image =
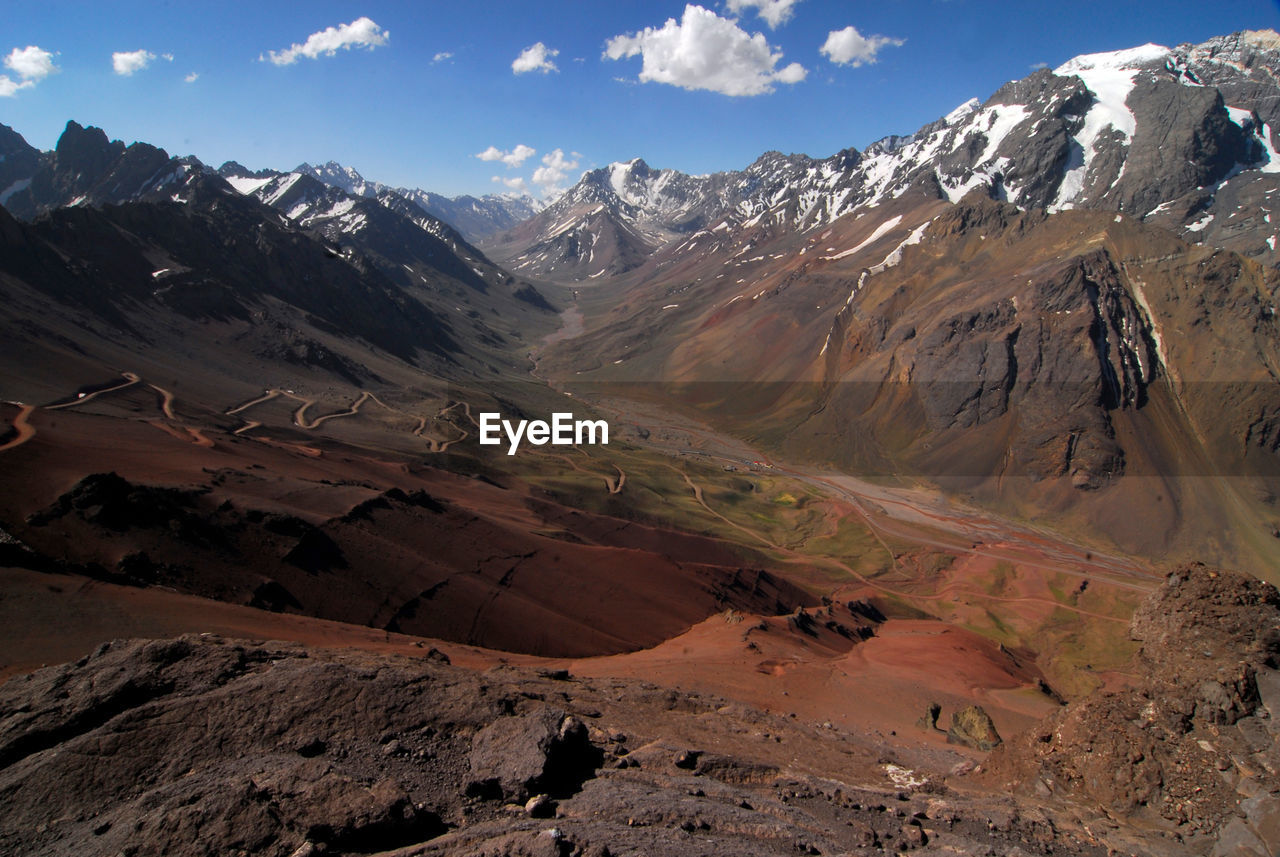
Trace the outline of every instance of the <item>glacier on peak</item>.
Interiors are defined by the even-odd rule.
[[[1055,75],[1067,76],[1081,72],[1100,69],[1136,69],[1173,56],[1173,50],[1163,46],[1149,43],[1138,47],[1113,51],[1079,55],[1063,63],[1053,70]]]

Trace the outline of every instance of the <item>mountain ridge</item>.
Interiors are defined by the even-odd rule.
[[[410,201],[432,216],[451,225],[473,243],[495,232],[506,229],[535,214],[544,207],[540,201],[527,194],[489,194],[479,197],[464,194],[452,198],[417,188],[393,187],[379,182],[366,180],[357,170],[332,161],[316,166],[304,162],[289,172],[307,174],[331,186],[339,188],[352,195],[376,198],[388,192],[392,192]]]
[[[573,188],[532,220],[483,242],[502,261],[523,274],[582,281],[627,271],[676,239],[714,230],[716,220],[732,231],[766,223],[807,231],[824,227],[845,214],[892,199],[914,187],[954,203],[974,188],[1024,207],[1101,208],[1151,219],[1191,240],[1203,240],[1277,263],[1275,240],[1242,239],[1223,222],[1243,213],[1261,220],[1266,213],[1263,199],[1280,185],[1280,109],[1276,108],[1274,68],[1280,63],[1280,39],[1273,31],[1248,31],[1172,49],[1155,46],[1081,56],[1003,86],[984,102],[972,100],[908,136],[888,135],[860,152],[849,148],[826,158],[766,153],[743,170],[698,177],[650,167],[639,159],[589,171]],[[614,234],[632,239],[602,249],[602,257],[619,261],[600,263],[591,253],[600,239]],[[1186,130],[1183,137],[1165,140],[1162,131],[1166,125]],[[1134,97],[1137,114],[1126,103]]]

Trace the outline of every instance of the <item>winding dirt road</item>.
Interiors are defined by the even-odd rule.
[[[154,384],[148,384],[149,387],[161,394],[162,398],[161,407],[162,412],[168,419],[173,420],[177,419],[174,413],[173,408],[174,397],[172,393]]]
[[[389,405],[371,391],[362,391],[346,410],[320,416],[309,420],[306,412],[318,401],[285,389],[272,388],[262,395],[225,411],[226,415],[239,415],[251,408],[283,396],[301,403],[293,414],[293,425],[308,431],[316,429],[326,422],[334,419],[357,416],[367,402],[372,401],[388,411],[415,420],[416,424],[410,433],[424,440],[429,453],[443,453],[455,444],[470,438],[470,433],[459,426],[451,424],[462,436],[448,440],[440,440],[425,435],[429,418],[418,414],[414,414]],[[461,407],[466,418],[475,424],[469,404],[463,401],[456,401],[439,410],[431,419],[442,420],[452,410]],[[263,425],[260,421],[246,419],[245,424],[234,431],[234,435],[241,435]]]
[[[13,428],[17,433],[14,438],[0,446],[0,452],[15,448],[27,442],[36,435],[36,429],[28,422],[30,415],[35,411],[35,406],[17,403],[11,403],[19,405],[19,410],[13,419],[12,424]]]
[[[76,399],[63,403],[46,406],[44,410],[55,410],[82,405],[104,394],[114,392],[131,386],[140,382],[141,378],[137,374],[130,372],[123,372],[121,376],[126,379],[125,383],[84,394],[80,394]]]

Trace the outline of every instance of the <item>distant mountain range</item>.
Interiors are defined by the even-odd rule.
[[[1274,69],[1280,66],[1280,41],[1272,31],[1239,33],[1173,49],[1150,45],[1113,53],[1083,56],[1010,83],[983,102],[974,99],[910,135],[887,137],[861,151],[849,148],[824,159],[768,152],[743,171],[697,176],[651,167],[639,159],[587,172],[574,187],[531,220],[485,241],[497,259],[525,275],[584,280],[621,273],[640,265],[659,249],[700,254],[735,243],[741,235],[816,230],[867,206],[887,203],[910,191],[955,203],[972,189],[1023,208],[1111,210],[1168,228],[1189,240],[1229,248],[1272,265],[1278,260],[1275,229],[1266,229],[1271,194],[1280,183],[1280,102]]]
[[[169,168],[171,159],[163,150],[140,142],[127,147],[121,141],[109,142],[99,129],[84,129],[72,121],[60,141],[56,153],[40,153],[11,128],[0,126],[0,152],[6,158],[0,162],[0,203],[17,216],[26,217],[59,205],[115,203],[149,197],[177,177]],[[306,175],[351,196],[374,199],[393,194],[413,204],[424,213],[449,225],[472,243],[541,212],[543,203],[525,194],[495,194],[478,198],[467,195],[451,198],[419,189],[397,188],[365,180],[357,171],[331,161],[318,167],[303,163],[288,173],[272,170],[252,171],[231,160],[217,170],[222,176],[245,179],[277,178],[289,175]],[[88,168],[75,179],[62,175],[57,186],[37,177],[37,167],[52,154]],[[177,168],[208,170],[196,158],[176,159]]]
[[[216,172],[192,158],[175,158],[149,144],[110,141],[102,130],[69,122],[53,152],[38,152],[13,131],[0,125],[0,177],[6,251],[0,265],[12,297],[2,312],[7,335],[6,356],[22,365],[23,384],[11,394],[40,399],[28,384],[58,386],[54,377],[67,366],[52,355],[74,340],[75,362],[118,364],[121,345],[176,364],[185,353],[202,366],[255,384],[266,366],[291,365],[296,371],[330,373],[356,384],[385,375],[388,354],[399,365],[461,378],[480,372],[525,373],[519,349],[526,330],[550,323],[520,318],[549,315],[550,305],[532,285],[508,275],[452,228],[393,191],[382,189],[376,198],[353,195],[300,172],[251,174],[231,163]],[[213,321],[232,324],[242,348],[233,352],[208,343],[198,348],[183,327]]]
[[[343,190],[352,195],[376,198],[390,191],[416,204],[429,214],[451,225],[471,242],[476,242],[496,232],[507,229],[541,211],[546,206],[542,202],[526,194],[491,194],[480,197],[466,195],[450,198],[421,189],[395,188],[366,180],[354,169],[330,161],[317,167],[304,163],[295,168],[292,172],[310,175],[326,184]]]

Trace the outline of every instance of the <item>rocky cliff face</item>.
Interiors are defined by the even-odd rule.
[[[1266,856],[1280,848],[1280,757],[1280,594],[1273,586],[1233,573],[1192,565],[1174,572],[1133,617],[1129,633],[1141,643],[1136,684],[1128,690],[1097,695],[1072,704],[991,757],[989,777],[1046,799],[1084,802],[1120,818],[1136,818],[1157,826],[1184,830],[1202,853]]]

